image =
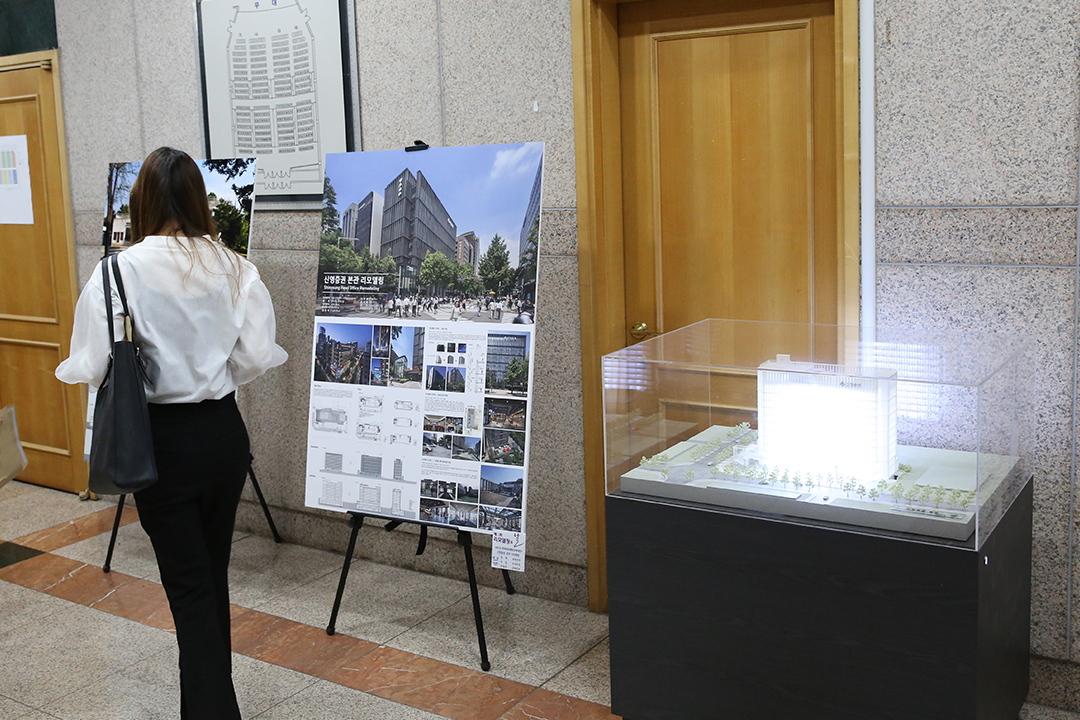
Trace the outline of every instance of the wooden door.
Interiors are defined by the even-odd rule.
[[[674,330],[704,318],[836,323],[838,316],[838,275],[835,50],[832,2],[786,6],[759,0],[676,2],[653,0],[620,5],[618,18],[622,129],[622,172],[626,327],[642,321],[660,333]]]
[[[61,114],[56,50],[0,58],[0,138],[26,136],[34,224],[0,224],[0,406],[15,405],[20,437],[30,464],[19,479],[76,493],[86,487],[86,469],[83,461],[84,415],[83,387],[60,384],[52,372],[68,353],[77,287]]]
[[[781,0],[572,0],[579,272],[582,312],[581,329],[590,609],[606,608],[605,471],[601,357],[637,340],[627,331],[633,323],[646,322],[652,331],[669,331],[705,317],[754,318],[857,325],[859,292],[858,0],[831,0],[825,3]],[[727,392],[730,404],[751,406],[751,393]]]

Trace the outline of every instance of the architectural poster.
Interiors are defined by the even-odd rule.
[[[535,340],[533,318],[545,308],[536,295],[537,240],[540,228],[543,143],[328,155],[314,324],[306,483],[306,506],[443,525],[476,531],[525,533]]]
[[[210,158],[257,157],[256,194],[260,201],[294,201],[322,197],[323,156],[347,150],[341,44],[338,0],[202,0],[199,4],[209,150]]]

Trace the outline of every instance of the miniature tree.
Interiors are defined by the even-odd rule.
[[[693,480],[696,475],[693,469],[687,471],[685,476],[687,480]]]
[[[814,480],[810,478],[806,478],[805,485],[808,492],[812,491],[815,486]]]
[[[868,496],[871,501],[876,501],[880,497],[880,493],[875,487],[869,490]]]
[[[796,473],[792,481],[793,488],[800,492],[803,485],[800,475]]]
[[[720,474],[720,467],[717,463],[717,465],[713,465],[710,470],[710,473],[714,476],[716,476]]]
[[[915,486],[920,488],[919,495],[920,501],[928,505],[933,491],[930,485],[923,485],[921,486]]]
[[[789,472],[786,468],[783,474],[780,479],[780,483],[785,490],[787,486],[791,480]]]
[[[943,502],[945,498],[946,492],[946,488],[942,485],[940,485],[935,488],[933,492],[934,500],[935,507],[939,507]]]
[[[849,480],[844,483],[842,488],[846,495],[850,498],[850,493],[855,490],[856,484],[855,480]]]
[[[918,500],[919,494],[918,485],[912,485],[903,496],[906,501],[913,503]]]
[[[954,488],[949,494],[948,499],[950,505],[955,506],[959,506],[960,500],[962,495],[962,491]]]
[[[882,479],[884,480],[879,480],[876,487],[879,495],[888,494],[889,490],[889,481]]]
[[[856,492],[861,500],[867,493],[867,488],[861,484],[857,486]]]
[[[905,474],[912,472],[912,466],[908,464],[900,463],[898,466],[898,472]]]

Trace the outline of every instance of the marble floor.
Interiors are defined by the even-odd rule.
[[[249,720],[414,720],[448,718],[459,720],[611,720],[606,617],[580,608],[482,587],[481,599],[492,669],[481,672],[468,584],[359,560],[354,562],[334,636],[324,633],[342,561],[339,555],[238,533],[235,537],[230,577],[233,605],[234,676],[243,717]],[[72,495],[14,482],[0,489],[0,718],[7,720],[151,720],[179,717],[179,695],[171,614],[159,582],[153,552],[133,508],[125,508],[110,574],[101,571],[116,507],[108,501],[84,502]],[[1023,720],[1080,720],[1080,715],[1028,704],[1020,715]]]

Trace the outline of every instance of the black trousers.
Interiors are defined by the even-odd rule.
[[[231,636],[228,585],[228,569],[235,516],[250,460],[248,434],[232,393],[224,399],[187,404],[149,404],[159,480],[148,489],[135,493],[141,523],[151,540],[174,620],[179,651],[182,720],[240,720],[240,716],[231,674]]]

